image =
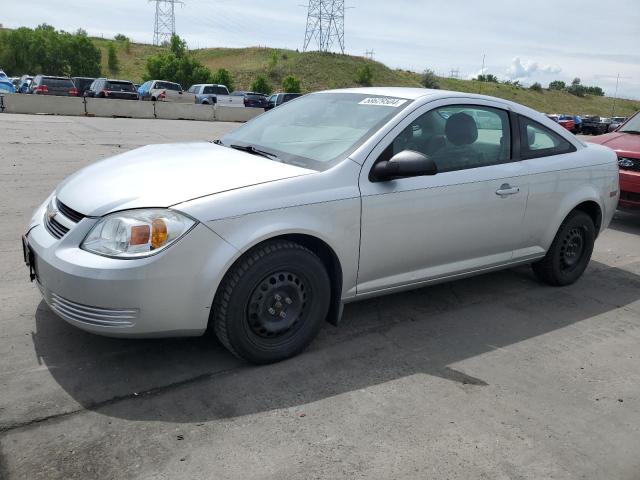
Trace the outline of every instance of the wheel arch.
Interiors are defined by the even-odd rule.
[[[318,256],[325,267],[331,283],[330,288],[331,293],[329,311],[325,320],[333,325],[338,325],[341,319],[343,306],[342,298],[343,278],[343,271],[341,262],[335,250],[326,241],[315,235],[307,233],[292,232],[275,234],[266,238],[263,238],[248,245],[240,251],[236,258],[232,261],[223,274],[214,294],[214,298],[222,287],[224,278],[231,269],[249,252],[269,242],[280,240],[285,240],[293,242],[303,246]]]

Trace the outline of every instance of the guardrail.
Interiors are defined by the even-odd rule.
[[[109,99],[45,96],[18,94],[0,95],[0,112],[5,113],[40,114],[82,116],[121,118],[163,119],[176,119],[210,121],[245,122],[262,113],[264,109],[244,107],[232,107],[213,105],[185,104],[181,103],[144,101]]]

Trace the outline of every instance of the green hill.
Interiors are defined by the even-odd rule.
[[[315,52],[304,52],[257,47],[245,48],[211,48],[192,51],[194,56],[213,71],[223,67],[232,73],[237,89],[248,89],[252,81],[259,75],[265,76],[276,90],[287,75],[293,75],[299,79],[305,92],[327,89],[357,86],[354,78],[357,70],[365,65],[369,65],[373,73],[373,86],[401,86],[420,87],[420,74],[413,72],[390,68],[381,63],[354,56]],[[613,99],[609,97],[586,96],[581,98],[561,91],[547,91],[538,92],[508,85],[446,78],[441,78],[439,82],[442,89],[484,94],[515,101],[540,111],[551,113],[572,113],[611,116]],[[118,76],[140,82],[144,73],[146,57],[163,50],[152,45],[131,43],[128,53],[121,44],[118,53],[121,69]],[[616,115],[629,115],[640,109],[640,101],[617,99],[615,109]],[[106,61],[108,40],[93,39],[102,51],[103,70],[107,71]],[[278,62],[273,65],[274,51]]]
[[[291,50],[252,47],[248,48],[211,48],[191,51],[194,56],[213,71],[222,68],[229,70],[234,77],[236,89],[249,89],[252,82],[258,75],[264,75],[277,91],[283,78],[291,74],[298,78],[305,92],[327,89],[357,86],[355,79],[356,71],[365,65],[369,65],[373,74],[372,84],[378,86],[403,86],[420,87],[420,75],[414,72],[390,68],[381,63],[360,57],[328,53],[310,52],[305,53]],[[562,91],[535,91],[503,84],[440,78],[439,83],[442,89],[490,95],[515,101],[543,112],[589,114],[607,116],[612,115],[613,99],[609,97],[588,96],[581,98]],[[140,83],[145,71],[146,60],[149,56],[161,52],[163,48],[146,44],[130,43],[128,49],[123,42],[116,42],[120,69],[117,76]],[[615,110],[616,115],[629,115],[640,109],[640,101],[617,99]],[[102,53],[102,72],[107,75],[107,50],[110,39],[92,38]]]

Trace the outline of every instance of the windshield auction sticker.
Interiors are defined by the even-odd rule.
[[[385,97],[369,97],[358,103],[364,105],[386,106],[393,107],[400,107],[408,101],[404,99]]]

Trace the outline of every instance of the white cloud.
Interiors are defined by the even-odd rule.
[[[521,61],[520,57],[515,57],[506,72],[507,76],[512,79],[523,79],[528,78],[539,72],[539,73],[550,74],[556,74],[561,72],[561,68],[548,65],[540,66],[537,62],[529,60]]]

